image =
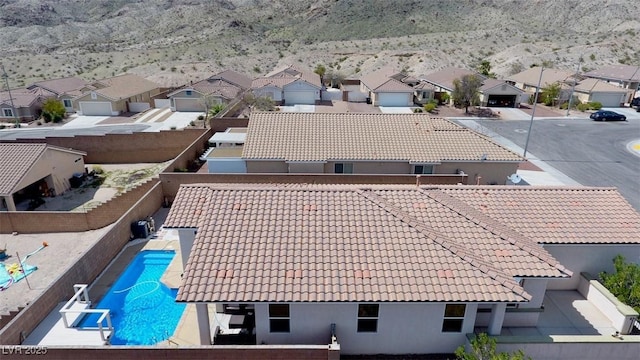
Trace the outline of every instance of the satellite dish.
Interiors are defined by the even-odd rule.
[[[517,184],[522,181],[522,180],[521,176],[515,173],[507,177],[507,179],[513,183],[513,184]]]

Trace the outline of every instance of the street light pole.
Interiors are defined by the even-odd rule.
[[[534,99],[533,107],[531,117],[528,131],[524,150],[523,157],[526,158],[527,151],[530,138],[531,131],[533,123],[536,107],[538,101],[538,97],[541,84],[542,77],[544,69],[544,67],[541,67],[539,79],[538,84],[536,88]]]
[[[18,128],[20,127],[19,120],[17,116],[16,111],[11,93],[11,92],[8,81],[8,76],[4,68],[4,65],[0,64],[0,69],[2,70],[2,74],[1,76],[5,81],[5,85],[8,92],[9,97],[11,106],[12,114],[15,119],[15,127]]]
[[[568,117],[570,113],[570,109],[572,104],[572,100],[577,80],[577,76],[579,72],[581,63],[582,61],[582,55],[581,55],[578,63],[572,84],[571,93],[570,93],[566,116]]]

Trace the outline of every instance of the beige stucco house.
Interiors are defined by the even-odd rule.
[[[371,104],[375,106],[405,107],[413,105],[413,98],[414,90],[408,83],[401,81],[408,77],[402,74],[390,67],[386,67],[365,75],[360,78],[360,91],[366,94]],[[411,83],[410,79],[408,82]]]
[[[618,64],[616,65],[611,65],[603,67],[599,69],[590,71],[585,73],[584,76],[595,79],[602,80],[610,84],[627,90],[627,93],[624,102],[629,103],[635,96],[639,96],[638,92],[640,89],[640,66],[636,65],[630,65]]]
[[[470,182],[481,184],[505,184],[508,176],[516,172],[518,165],[523,158],[480,134],[441,118],[433,118],[423,114],[300,113],[259,112],[251,115],[244,144],[237,145],[232,155],[228,149],[215,149],[209,156],[209,172],[284,173],[396,174],[467,174]],[[224,156],[218,156],[217,151],[225,151]]]
[[[41,113],[42,105],[46,98],[54,96],[51,92],[43,89],[37,89],[19,88],[6,91],[0,92],[0,122],[9,123],[13,123],[17,120],[19,122],[26,122],[35,120],[39,118]]]
[[[73,99],[74,106],[81,115],[108,116],[118,115],[125,112],[140,112],[149,109],[152,105],[152,100],[154,96],[160,94],[161,90],[160,85],[136,75],[130,74],[126,74],[97,81],[88,85],[82,89],[82,94]]]
[[[200,112],[205,112],[205,101],[208,101],[209,106],[217,104],[226,104],[243,94],[251,85],[252,79],[240,73],[230,70],[225,70],[206,79],[184,86],[177,90],[167,95],[171,102],[171,111]]]
[[[7,143],[0,143],[0,197],[0,210],[9,211],[15,211],[17,203],[37,197],[57,196],[62,194],[70,188],[70,178],[77,173],[84,174],[84,157],[86,153],[80,151],[52,146],[47,144]]]
[[[256,96],[270,98],[277,104],[289,105],[306,104],[313,105],[321,100],[321,94],[322,86],[320,76],[311,71],[302,68],[295,65],[289,65],[278,68],[264,76],[257,78],[252,81],[251,88],[252,93]]]
[[[41,81],[33,83],[28,89],[42,89],[52,94],[50,97],[54,97],[62,102],[65,108],[68,113],[75,112],[73,105],[73,98],[74,98],[82,94],[82,90],[91,84],[87,81],[77,77],[71,76],[73,77],[69,77],[47,80]]]

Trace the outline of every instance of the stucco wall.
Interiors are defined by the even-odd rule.
[[[378,331],[374,333],[357,333],[358,303],[290,303],[290,333],[269,333],[268,303],[255,303],[257,343],[280,344],[325,343],[330,335],[330,327],[332,323],[336,324],[336,331],[342,354],[372,354],[451,353],[466,340],[465,334],[473,331],[477,304],[467,304],[463,328],[460,333],[441,333],[445,303],[379,303]]]
[[[279,102],[283,100],[283,98],[282,89],[281,89],[274,87],[264,87],[259,89],[253,90],[254,95],[258,97],[262,97],[266,96],[270,93],[273,95],[272,100],[276,101],[274,102]]]
[[[577,289],[580,273],[584,272],[592,274],[596,277],[601,271],[614,272],[613,259],[616,255],[621,254],[625,257],[627,261],[640,264],[640,244],[604,244],[600,245],[580,244],[569,245],[557,244],[544,244],[543,247],[562,264],[567,268],[573,272],[573,277],[569,279],[556,279],[549,280],[548,289],[555,289],[570,290]]]
[[[408,162],[375,162],[353,161],[353,174],[411,174],[411,167]],[[335,173],[335,163],[349,163],[349,161],[329,161],[324,166],[324,173]]]
[[[289,162],[288,165],[289,169],[289,173],[324,173],[324,163],[319,162],[315,163],[303,162],[297,163],[293,163]]]
[[[246,160],[247,173],[288,173],[288,164],[284,161],[260,161]]]

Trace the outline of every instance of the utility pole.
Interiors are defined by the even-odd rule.
[[[526,156],[532,127],[538,98],[544,67],[541,67],[539,80],[536,89],[531,117],[525,145],[523,156],[526,160]]]
[[[18,119],[11,92],[8,81],[8,76],[5,70],[4,65],[0,64],[0,68],[2,71],[2,75],[0,76],[4,79],[6,88],[8,92],[9,97],[11,106],[12,114],[15,119],[15,127],[18,128],[20,127],[19,119]]]
[[[580,66],[582,61],[582,55],[580,55],[578,63],[576,70],[576,72],[574,75],[573,81],[568,103],[566,115],[568,117],[570,113],[570,109],[572,104],[572,100],[577,80],[577,76],[580,70]]]

